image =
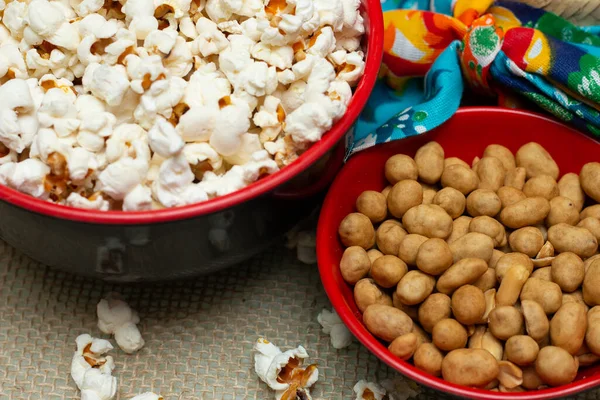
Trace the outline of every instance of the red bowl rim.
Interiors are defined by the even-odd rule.
[[[124,211],[102,211],[80,209],[56,204],[38,199],[0,184],[0,200],[35,213],[62,219],[95,224],[124,224],[128,225],[157,223],[185,219],[202,215],[218,212],[267,193],[298,175],[314,163],[335,146],[351,127],[366,104],[377,79],[383,53],[383,19],[380,0],[364,0],[369,11],[367,43],[367,50],[364,74],[355,91],[346,113],[320,140],[312,146],[294,162],[280,171],[229,195],[223,196],[204,202],[180,207],[149,211],[130,212]]]
[[[591,389],[600,385],[600,374],[583,378],[566,385],[540,390],[517,393],[501,393],[471,388],[453,384],[419,370],[409,363],[394,356],[376,339],[367,330],[357,318],[347,304],[346,300],[337,288],[337,283],[333,275],[327,271],[330,265],[326,262],[323,249],[328,249],[332,240],[337,240],[337,233],[333,237],[330,233],[330,225],[328,209],[336,206],[336,199],[328,194],[324,201],[318,223],[317,232],[317,256],[320,275],[323,286],[334,308],[344,323],[357,339],[371,352],[389,366],[412,380],[436,390],[465,398],[492,400],[518,399],[529,400],[544,400],[558,398],[562,398]],[[479,114],[502,113],[508,117],[519,114],[559,125],[577,134],[583,135],[591,141],[592,139],[569,127],[545,116],[531,112],[493,107],[465,107],[458,110],[457,114]],[[335,186],[337,181],[343,179],[344,172],[343,168],[330,188]]]

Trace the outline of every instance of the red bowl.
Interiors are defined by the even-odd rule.
[[[383,47],[383,19],[380,0],[361,0],[361,11],[365,21],[365,33],[363,43],[366,54],[364,75],[356,88],[346,113],[323,137],[293,163],[280,171],[232,194],[204,202],[183,207],[145,212],[103,212],[78,209],[45,202],[0,185],[0,237],[20,251],[43,264],[77,274],[119,282],[140,281],[157,281],[182,278],[207,273],[240,263],[261,251],[303,219],[308,217],[321,202],[324,192],[343,163],[344,149],[344,137],[360,114],[375,84],[381,63]]]
[[[337,176],[328,193],[321,212],[317,234],[317,251],[319,268],[322,282],[334,308],[351,332],[373,353],[392,368],[415,381],[440,391],[463,397],[479,399],[541,399],[562,398],[598,386],[600,382],[600,366],[581,369],[574,383],[554,388],[520,393],[499,393],[455,385],[426,373],[392,355],[385,346],[366,329],[362,322],[362,316],[355,303],[351,286],[344,281],[340,273],[339,264],[343,251],[343,247],[338,237],[337,230],[342,219],[349,213],[355,211],[355,199],[365,190],[382,190],[387,184],[383,173],[386,160],[392,155],[401,153],[413,156],[418,148],[432,139],[442,144],[447,157],[458,157],[470,163],[473,158],[481,155],[487,145],[495,143],[504,145],[514,152],[523,144],[533,141],[538,142],[550,152],[560,167],[561,174],[571,172],[578,173],[585,163],[600,160],[600,144],[574,130],[546,117],[526,112],[497,108],[461,108],[455,116],[442,126],[426,134],[376,146],[353,156]]]
[[[129,212],[115,211],[103,212],[86,210],[63,206],[43,201],[24,194],[0,184],[0,199],[9,203],[40,214],[77,221],[106,224],[139,224],[163,222],[188,218],[211,213],[223,210],[272,191],[300,174],[330,151],[351,128],[364,107],[375,84],[381,63],[383,47],[383,20],[380,0],[361,0],[361,10],[365,20],[365,44],[366,53],[364,74],[355,91],[346,113],[323,137],[320,141],[314,144],[293,163],[280,171],[234,193],[197,204],[174,208],[143,212]]]

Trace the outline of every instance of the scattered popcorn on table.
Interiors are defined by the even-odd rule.
[[[115,340],[120,348],[127,353],[134,353],[143,347],[145,343],[137,326],[140,320],[136,311],[130,308],[128,304],[122,300],[118,294],[110,293],[107,298],[102,300],[97,304],[98,325],[99,329],[105,333],[114,335]]]
[[[163,400],[163,397],[159,395],[155,394],[151,392],[147,392],[136,396],[128,400]]]
[[[297,248],[296,246],[297,256],[298,260],[306,264],[317,264],[316,247],[316,231],[300,231],[297,236]]]
[[[307,231],[296,229],[294,229],[286,234],[286,247],[291,250],[296,249],[297,259],[302,263],[311,265],[317,263],[316,250],[316,232],[313,230]]]
[[[279,348],[263,338],[259,338],[254,346],[255,354],[255,370],[260,379],[268,385],[271,389],[275,390],[275,400],[312,400],[309,390],[316,382],[319,376],[318,370],[315,363],[306,367],[302,366],[304,359],[309,358],[306,351],[301,345],[297,348],[282,352]]]
[[[134,0],[107,2],[100,0],[30,0],[4,4],[0,28],[0,183],[43,200],[85,209],[136,211],[178,206],[202,201],[236,191],[288,165],[313,144],[343,116],[352,97],[352,90],[364,72],[365,56],[360,45],[365,29],[357,0],[174,0]],[[312,263],[312,244],[308,238],[300,257]]]
[[[324,308],[318,316],[317,319],[322,328],[323,332],[330,335],[332,346],[336,349],[342,349],[347,347],[353,342],[353,337],[351,333],[334,310],[330,311]]]
[[[83,334],[76,338],[77,349],[73,356],[71,366],[71,375],[77,386],[81,391],[81,400],[110,400],[115,397],[117,389],[117,379],[111,375],[115,367],[114,362],[111,356],[102,356],[114,347],[106,340],[93,338],[87,334]]]
[[[389,400],[407,400],[412,398],[416,398],[420,394],[421,390],[417,383],[402,376],[399,375],[393,379],[387,379],[380,382],[380,384],[387,392]]]
[[[376,383],[368,382],[364,380],[359,380],[361,381],[357,382],[353,389],[356,395],[356,400],[383,400],[387,393],[383,387]]]

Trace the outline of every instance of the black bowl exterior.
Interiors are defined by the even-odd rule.
[[[122,225],[96,224],[51,217],[35,213],[0,200],[0,238],[35,260],[51,267],[84,276],[118,282],[153,281],[179,279],[213,272],[244,261],[268,247],[273,241],[279,239],[300,221],[308,217],[322,201],[326,189],[337,171],[341,168],[344,148],[340,143],[303,173],[267,195],[254,198],[222,211],[198,216],[188,219],[145,225]],[[311,188],[315,186],[319,189],[315,192]]]

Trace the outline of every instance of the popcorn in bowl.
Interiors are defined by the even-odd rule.
[[[122,4],[88,0],[67,2],[37,0],[6,4],[0,28],[0,118],[0,183],[45,201],[86,209],[138,211],[193,204],[236,191],[292,163],[343,116],[352,97],[352,88],[363,74],[365,63],[360,41],[365,29],[357,0],[298,0],[192,1],[130,0]]]

